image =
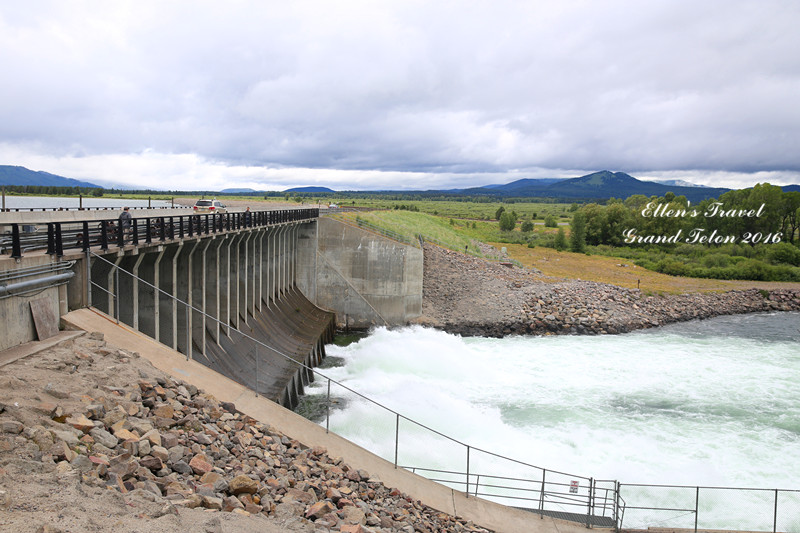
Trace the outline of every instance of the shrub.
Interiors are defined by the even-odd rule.
[[[584,252],[586,248],[586,221],[585,214],[581,211],[575,211],[572,218],[570,241],[570,246],[572,251],[578,253]]]
[[[767,273],[768,269],[766,264],[761,261],[753,259],[749,259],[740,263],[736,266],[735,273],[736,279],[755,280],[767,280]]]
[[[538,240],[538,244],[544,247],[555,248],[555,234],[543,234],[545,235],[540,235]]]
[[[728,267],[730,260],[729,262],[730,257],[728,255],[717,253],[711,254],[703,258],[702,262],[705,267]]]
[[[516,225],[516,218],[513,213],[503,212],[500,217],[499,222],[499,226],[501,231],[510,231],[514,229]]]
[[[534,223],[530,221],[526,221],[522,223],[521,227],[521,231],[526,233],[531,232],[534,228]]]
[[[675,276],[688,276],[690,270],[689,266],[682,262],[668,258],[667,259],[663,259],[657,263],[656,270],[662,273]]]
[[[547,215],[545,218],[544,223],[545,227],[549,227],[554,228],[558,226],[556,218],[552,215]]]
[[[567,241],[565,233],[563,228],[559,228],[554,240],[554,247],[556,250],[561,251],[567,248]]]
[[[779,264],[781,263],[796,266],[800,266],[800,248],[788,243],[783,243],[773,244],[768,249],[766,256],[770,263],[775,264]]]

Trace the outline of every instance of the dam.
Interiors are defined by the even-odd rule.
[[[363,328],[373,325],[401,325],[420,314],[422,285],[422,250],[328,219],[321,219],[319,209],[303,208],[201,215],[189,214],[185,208],[137,211],[128,230],[106,211],[56,211],[0,213],[0,319],[0,350],[48,336],[58,329],[58,318],[72,310],[89,306],[130,327],[291,409],[314,374],[308,370],[320,363],[337,326]]]
[[[694,532],[707,494],[718,488],[688,487],[689,498],[676,509],[664,499],[642,505],[640,495],[623,502],[621,483],[544,469],[448,437],[385,408],[380,417],[394,432],[394,447],[382,456],[373,454],[279,406],[291,408],[314,377],[313,367],[325,357],[325,345],[336,327],[402,326],[420,314],[422,295],[422,249],[327,217],[317,209],[291,209],[199,216],[180,209],[138,212],[128,233],[106,212],[0,213],[0,351],[59,335],[59,319],[71,327],[103,333],[113,343],[140,352],[158,368],[193,383],[256,419],[274,421],[288,434],[308,444],[320,444],[380,475],[381,479],[449,513],[462,515],[500,531],[567,531],[595,527],[621,527],[624,512],[649,509],[694,517]],[[423,464],[410,460],[409,451],[425,450],[418,437],[422,430],[444,441],[461,465],[451,471],[431,470],[422,478]],[[797,531],[791,523],[796,491],[775,490],[765,496],[772,531]],[[515,475],[501,475],[493,462],[500,459],[513,467]],[[505,491],[505,505],[497,504],[498,491]],[[637,486],[626,484],[626,495]]]

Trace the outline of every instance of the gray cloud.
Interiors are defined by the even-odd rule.
[[[475,185],[528,177],[607,169],[646,174],[689,172],[719,182],[734,174],[763,172],[792,179],[800,169],[800,109],[795,100],[800,91],[800,4],[789,0],[696,2],[665,0],[648,2],[610,1],[598,2],[475,2],[453,3],[399,2],[97,2],[78,5],[44,1],[0,6],[0,66],[7,81],[0,85],[0,155],[19,157],[4,164],[47,163],[62,166],[87,179],[100,160],[120,176],[132,159],[150,154],[142,164],[179,188],[189,188],[211,168],[229,168],[229,175],[261,184],[278,177],[266,169],[284,168],[287,181],[313,178],[302,169],[328,169],[325,184],[339,188],[387,188],[384,178],[413,175],[427,188]],[[60,168],[36,168],[62,174]]]

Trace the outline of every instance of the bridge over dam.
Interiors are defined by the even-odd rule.
[[[337,327],[366,328],[375,325],[401,325],[420,315],[422,300],[422,250],[320,215],[319,209],[302,208],[201,215],[189,214],[186,209],[136,210],[129,229],[123,228],[113,211],[0,212],[0,350],[56,334],[60,317],[73,310],[90,307],[133,329],[291,409],[314,374],[307,369],[320,363]]]

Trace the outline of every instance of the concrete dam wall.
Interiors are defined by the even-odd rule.
[[[298,285],[304,293],[319,306],[336,312],[337,325],[341,327],[368,328],[374,326],[391,326],[404,325],[421,315],[422,306],[423,253],[421,248],[398,242],[373,232],[349,225],[334,219],[322,217],[317,225],[306,225],[299,230]]]
[[[313,368],[325,357],[325,344],[331,341],[336,325],[363,328],[379,325],[402,325],[420,315],[422,298],[422,250],[311,212],[298,218],[281,213],[259,212],[251,225],[242,224],[242,220],[174,216],[138,219],[138,228],[160,227],[160,234],[136,234],[125,242],[112,235],[103,246],[96,245],[97,234],[80,240],[80,224],[75,213],[49,214],[42,223],[25,217],[24,223],[46,226],[48,235],[65,235],[71,246],[63,252],[48,239],[47,250],[35,250],[35,233],[18,257],[0,255],[0,350],[43,337],[34,321],[34,307],[51,318],[57,332],[59,316],[88,305],[285,406],[292,408],[314,374],[297,363]],[[81,242],[92,242],[89,250],[80,251]],[[60,216],[63,226],[53,228]],[[99,225],[92,219],[90,229]]]

